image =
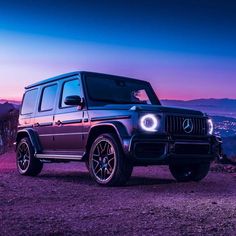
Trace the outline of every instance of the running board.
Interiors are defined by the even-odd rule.
[[[76,161],[82,160],[83,156],[75,155],[61,155],[45,154],[36,154],[36,156],[35,157],[39,159],[48,159],[63,160],[78,160]]]

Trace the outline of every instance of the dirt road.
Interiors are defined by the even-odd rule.
[[[90,178],[83,164],[78,163],[62,164],[46,164],[41,174],[37,177],[22,177],[15,171],[14,152],[0,157],[0,235],[110,235],[114,234],[127,235],[236,235],[236,173],[219,173],[211,172],[206,179],[199,183],[176,183],[169,173],[168,168],[164,167],[157,167],[135,168],[131,179],[126,187],[106,188],[97,186]]]

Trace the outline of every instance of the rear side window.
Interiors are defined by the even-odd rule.
[[[74,95],[82,97],[81,96],[81,92],[80,83],[78,79],[74,79],[76,80],[71,80],[64,83],[62,93],[60,105],[61,109],[62,108],[68,107],[69,106],[64,103],[66,97],[68,96],[72,96]]]
[[[44,111],[49,111],[53,110],[55,98],[56,98],[57,86],[57,84],[53,85],[52,85],[44,88],[42,94],[40,107],[39,111],[43,112]]]
[[[34,110],[36,103],[38,93],[38,89],[32,89],[34,90],[27,91],[24,96],[21,112],[22,115],[31,114],[35,111]]]

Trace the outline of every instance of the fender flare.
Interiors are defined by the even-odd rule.
[[[40,153],[42,150],[38,136],[35,131],[31,128],[26,128],[28,129],[23,129],[18,131],[17,134],[16,138],[16,142],[15,143],[17,148],[18,141],[19,142],[21,138],[21,137],[25,137],[25,136],[29,137],[30,140],[33,146],[35,153],[36,155],[36,153]]]
[[[127,154],[129,151],[130,139],[131,141],[130,135],[129,135],[127,130],[125,126],[121,122],[117,121],[108,121],[104,122],[101,122],[96,124],[92,126],[91,127],[88,134],[88,140],[90,136],[92,131],[96,128],[101,127],[112,127],[115,131],[125,154]]]

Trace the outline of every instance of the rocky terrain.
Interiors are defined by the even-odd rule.
[[[206,178],[200,183],[176,183],[170,174],[167,167],[139,167],[135,168],[131,179],[125,187],[108,188],[97,186],[91,179],[83,163],[55,164],[46,164],[41,174],[36,177],[25,177],[18,174],[15,167],[15,154],[11,152],[0,156],[0,235],[77,235],[171,235],[235,235],[236,229],[236,174],[234,170],[221,169],[219,165],[213,165],[212,170]]]
[[[4,153],[10,148],[11,148],[14,142],[15,142],[15,138],[17,130],[18,119],[19,111],[19,106],[18,108],[13,104],[6,102],[3,104],[0,103],[0,155]]]

